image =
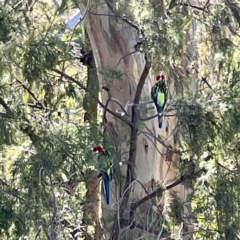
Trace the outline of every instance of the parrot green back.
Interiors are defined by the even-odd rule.
[[[158,105],[157,109],[158,113],[162,112],[166,101],[164,100],[166,100],[165,95],[164,93],[160,92],[157,94],[157,105]]]
[[[165,106],[167,99],[167,88],[165,82],[161,80],[162,81],[159,81],[152,87],[151,92],[151,97],[156,106],[158,113],[161,113],[163,110]]]
[[[107,172],[108,176],[109,174],[110,180],[112,177],[112,171],[113,161],[110,153],[106,150],[105,150],[99,154],[98,157],[98,168],[101,170],[102,169]]]

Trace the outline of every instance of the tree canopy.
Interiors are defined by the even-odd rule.
[[[240,4],[230,0],[198,2],[193,4],[189,1],[159,1],[153,0],[123,1],[62,1],[60,5],[49,1],[9,1],[0,1],[0,167],[0,239],[96,239],[96,235],[112,239],[160,239],[165,236],[174,239],[185,239],[190,235],[194,239],[239,239],[239,200],[240,190],[238,182],[240,171],[239,165],[240,99],[240,66],[239,61],[240,47]],[[133,51],[127,55],[144,56],[145,60],[138,83],[134,88],[134,104],[130,117],[118,114],[109,107],[109,101],[103,102],[105,94],[111,99],[108,85],[100,84],[98,79],[100,75],[109,83],[120,82],[128,73],[111,66],[98,68],[96,50],[89,39],[89,34],[86,30],[85,20],[90,14],[94,15],[104,4],[110,13],[98,15],[111,23],[105,41],[112,45],[121,44],[114,34],[114,25],[121,24],[130,28],[135,32],[136,39],[129,38],[129,42],[134,42]],[[143,128],[152,139],[151,144],[157,141],[178,155],[176,177],[171,184],[156,183],[151,193],[143,186],[147,196],[140,199],[130,199],[130,190],[138,180],[135,176],[136,156],[138,136],[143,133]],[[140,102],[143,86],[149,73],[162,73],[166,74],[169,88],[169,97],[164,114],[165,118],[176,119],[176,127],[170,135],[174,136],[175,146],[167,146],[163,137],[149,132],[146,125],[139,117],[137,106]],[[97,193],[99,184],[97,176],[95,157],[92,152],[93,144],[105,143],[115,158],[114,170],[116,186],[123,184],[124,193],[119,204],[119,209],[112,208],[109,212],[103,208],[102,223],[94,222],[94,212],[87,212],[102,203]],[[190,193],[188,201],[184,203],[173,191],[171,205],[166,211],[159,210],[159,200],[164,199],[165,192],[179,184],[184,184]],[[106,112],[127,126],[120,139],[114,136],[118,128],[106,122]],[[82,17],[73,29],[68,29],[65,22],[77,8],[84,6]],[[125,161],[126,169],[121,172],[117,160],[118,156]],[[176,226],[180,229],[178,233],[173,231]],[[147,109],[143,109],[145,115],[150,113]],[[127,209],[129,218],[124,218]],[[118,63],[126,57],[122,56]],[[119,141],[117,145],[112,139]],[[190,209],[186,210],[190,202]]]

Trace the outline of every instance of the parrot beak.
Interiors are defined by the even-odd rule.
[[[93,152],[96,154],[98,154],[100,152],[97,150]]]

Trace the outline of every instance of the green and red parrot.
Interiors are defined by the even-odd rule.
[[[110,204],[110,181],[112,180],[113,162],[111,155],[109,152],[110,151],[105,150],[102,145],[98,145],[93,148],[93,151],[99,153],[97,159],[97,166],[100,172],[100,174],[98,175],[102,176],[103,182],[103,186],[105,194],[106,202],[108,204]]]
[[[165,81],[165,76],[162,74],[156,76],[156,84],[152,87],[151,92],[151,97],[157,109],[158,114],[162,113],[166,103],[167,99],[167,87]],[[158,117],[159,128],[162,128],[162,118],[163,117],[159,116]]]

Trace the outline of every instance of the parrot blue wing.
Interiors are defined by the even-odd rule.
[[[103,181],[103,186],[105,194],[106,203],[109,205],[110,203],[110,179],[108,174],[103,170],[102,169],[101,173]]]
[[[112,158],[110,153],[106,150],[105,150],[99,154],[97,160],[97,165],[99,169],[100,173],[102,177],[103,182],[103,186],[105,194],[106,202],[108,205],[110,202],[110,181],[112,180],[113,164]]]

